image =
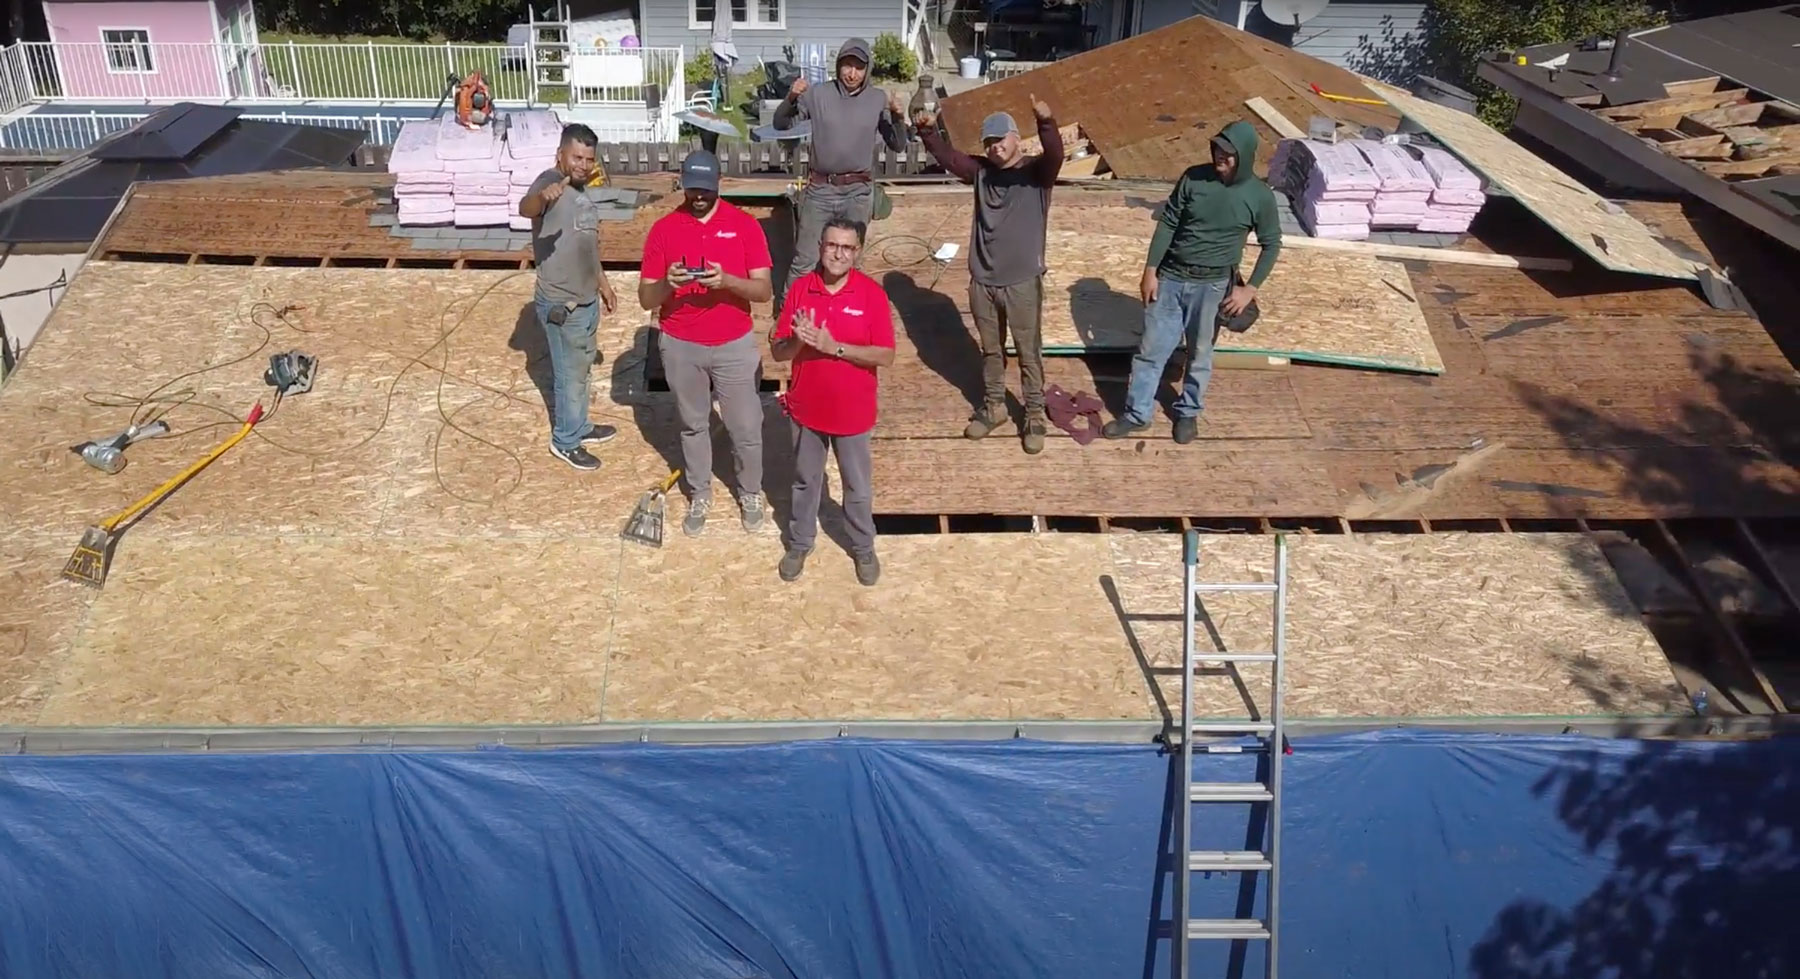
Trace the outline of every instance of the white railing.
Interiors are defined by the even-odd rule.
[[[0,125],[0,149],[42,151],[79,151],[109,135],[127,129],[148,117],[148,113],[86,113],[52,114],[35,112]],[[362,130],[369,145],[391,145],[405,122],[418,118],[376,113],[353,115],[322,115],[288,112],[247,113],[239,117],[245,119]],[[641,123],[588,123],[602,142],[665,142],[674,140],[677,126],[663,126],[658,120]]]
[[[93,43],[21,42],[0,51],[0,113],[41,102],[110,103],[163,103],[186,100],[207,102],[379,104],[384,103],[435,103],[443,96],[449,76],[481,71],[496,102],[518,104],[658,105],[658,116],[671,115],[684,90],[681,48],[578,50],[566,70],[572,87],[540,88],[534,84],[530,48],[500,44],[306,43],[288,41],[264,44],[186,43],[113,44]]]

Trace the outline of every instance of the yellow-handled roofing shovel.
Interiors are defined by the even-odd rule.
[[[112,550],[121,527],[133,518],[161,500],[245,438],[263,415],[263,406],[258,401],[238,431],[192,465],[125,509],[97,525],[87,528],[61,574],[66,579],[98,588],[103,587],[108,572]]]
[[[663,543],[666,493],[675,485],[681,473],[681,469],[674,469],[661,483],[643,493],[622,531],[624,539],[660,548]]]

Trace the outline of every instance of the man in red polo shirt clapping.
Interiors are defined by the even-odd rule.
[[[872,507],[871,433],[877,417],[877,369],[894,363],[895,337],[888,296],[875,280],[853,268],[863,245],[864,224],[837,217],[823,225],[819,267],[791,285],[771,341],[772,356],[779,361],[793,360],[792,379],[783,401],[792,422],[795,447],[795,478],[787,546],[777,572],[785,582],[797,579],[814,544],[828,448],[835,453],[843,483],[842,503],[858,582],[872,587],[879,578]]]
[[[714,395],[734,450],[738,498],[744,530],[754,532],[764,524],[762,433],[764,414],[758,383],[760,348],[752,326],[751,304],[772,300],[771,257],[766,237],[756,219],[718,196],[720,165],[712,152],[694,151],[684,159],[681,174],[684,203],[654,223],[647,236],[640,270],[639,297],[643,309],[659,311],[659,350],[669,387],[674,392],[682,427],[680,448],[691,500],[682,528],[690,537],[702,533],[711,507],[713,466],[710,421]]]

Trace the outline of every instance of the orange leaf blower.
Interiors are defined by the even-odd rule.
[[[492,112],[490,92],[478,70],[462,79],[456,90],[455,101],[456,118],[460,124],[469,129],[476,129],[492,120]]]

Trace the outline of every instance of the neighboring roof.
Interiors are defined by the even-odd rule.
[[[0,243],[87,243],[93,240],[133,183],[345,164],[366,138],[360,130],[243,120],[239,109],[186,103],[162,109],[131,128],[105,138],[0,205]]]
[[[1689,21],[1635,34],[1634,41],[1690,65],[1726,74],[1763,93],[1789,102],[1800,103],[1800,52],[1795,51],[1800,39],[1800,4]]]
[[[1303,129],[1311,116],[1319,115],[1360,126],[1396,127],[1399,115],[1391,108],[1324,99],[1309,87],[1315,84],[1325,92],[1365,99],[1374,97],[1357,77],[1344,69],[1199,15],[1144,34],[1101,47],[1004,80],[943,99],[943,122],[954,145],[970,150],[978,149],[980,121],[990,112],[1005,111],[1022,120],[1032,119],[1031,96],[1047,101],[1061,126],[1078,124],[1118,177],[1173,180],[1194,163],[1208,158],[1209,139],[1230,121],[1241,119],[1256,125],[1261,139],[1257,162],[1266,165],[1279,136],[1243,103],[1259,95]]]
[[[1800,95],[1800,4],[1781,8],[1687,22],[1633,35],[1619,56],[1621,86],[1606,78],[1614,52],[1580,50],[1581,42],[1537,46],[1515,52],[1526,64],[1496,58],[1481,63],[1478,74],[1566,125],[1591,136],[1617,154],[1791,246],[1800,248],[1800,208],[1795,205],[1795,175],[1800,174],[1800,112],[1792,104]]]

